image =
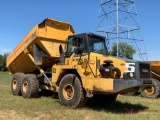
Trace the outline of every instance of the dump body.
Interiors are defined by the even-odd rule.
[[[45,19],[41,24],[37,24],[20,43],[7,58],[7,65],[6,65],[10,73],[14,74],[15,73],[19,72],[24,73],[32,73],[39,72],[35,64],[29,57],[26,53],[28,52],[29,53],[33,56],[34,56],[33,45],[35,44],[40,47],[45,54],[45,56],[46,57],[42,58],[42,63],[40,66],[41,68],[45,70],[51,67],[55,64],[56,61],[59,57],[60,56],[59,51],[59,45],[62,45],[63,49],[65,46],[65,44],[68,36],[71,35],[75,34],[75,33],[71,25],[68,23],[63,22],[51,19]]]
[[[152,75],[153,78],[159,80],[160,82],[160,76],[159,78],[160,74],[160,61],[153,61],[149,62],[151,63],[151,71],[153,72]]]

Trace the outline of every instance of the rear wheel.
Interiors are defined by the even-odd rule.
[[[160,95],[160,82],[157,80],[153,79],[152,82],[153,82],[153,86],[147,87],[146,89],[142,90],[141,89],[141,94],[143,97],[152,98],[158,98]]]
[[[21,83],[24,76],[24,74],[22,73],[15,73],[12,78],[11,86],[11,90],[13,95],[21,95]]]
[[[36,75],[32,74],[26,74],[23,79],[21,87],[21,92],[23,97],[26,98],[31,98],[38,97],[39,89],[39,83],[36,77]]]
[[[64,105],[73,107],[74,108],[82,107],[86,102],[86,98],[85,93],[83,89],[82,85],[79,79],[76,75],[72,74],[68,74],[64,76],[61,81],[59,87],[59,91],[58,96],[59,94],[60,103]]]

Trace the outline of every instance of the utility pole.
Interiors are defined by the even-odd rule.
[[[119,3],[118,5],[119,0],[116,0],[116,16],[117,14],[116,19],[116,35],[117,49],[117,56],[118,58],[119,54],[118,50],[119,52],[119,46],[118,48],[119,44],[119,18],[118,20],[119,14],[118,16],[119,10],[118,12],[119,8],[118,10],[119,6],[118,7]]]

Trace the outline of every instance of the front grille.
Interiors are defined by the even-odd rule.
[[[148,64],[140,63],[139,66],[139,72],[140,78],[150,78],[151,77],[150,68],[150,64]]]

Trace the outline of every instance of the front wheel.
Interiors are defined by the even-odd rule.
[[[142,90],[141,89],[141,94],[143,97],[150,98],[158,98],[160,95],[160,82],[158,80],[154,79],[152,80],[153,86],[147,87],[146,89]]]
[[[59,94],[60,103],[63,105],[70,106],[74,108],[82,107],[85,104],[86,100],[85,92],[84,92],[81,82],[77,76],[73,74],[68,74],[64,76],[61,81],[59,87],[59,91],[58,96]]]

